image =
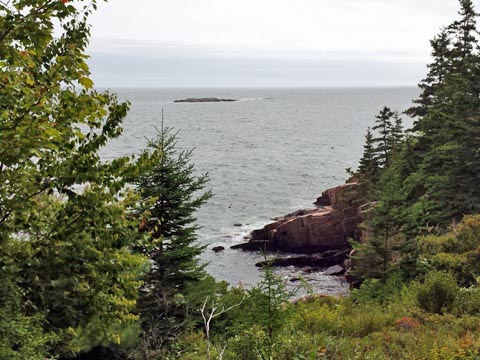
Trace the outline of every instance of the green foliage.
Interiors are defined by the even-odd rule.
[[[273,343],[275,330],[282,325],[281,324],[285,315],[285,304],[291,299],[295,292],[286,288],[285,281],[275,274],[270,265],[263,266],[260,284],[248,292],[250,300],[250,305],[257,318],[257,324],[263,327],[267,335],[270,345]]]
[[[401,147],[404,138],[402,120],[398,112],[394,112],[389,108],[385,106],[376,117],[375,126],[372,128],[373,132],[368,127],[365,139],[364,151],[357,171],[354,175],[359,176],[361,180],[367,183],[370,189],[370,200],[375,199],[375,193],[373,190],[377,184],[383,172],[391,163],[393,157]]]
[[[365,136],[365,141],[363,155],[359,163],[358,173],[362,175],[367,181],[376,182],[377,178],[378,178],[379,166],[377,159],[375,155],[374,142],[373,135],[369,127]]]
[[[270,344],[268,334],[265,328],[257,324],[255,319],[250,319],[249,325],[240,330],[229,332],[227,336],[215,337],[209,353],[202,333],[198,332],[187,334],[179,339],[175,352],[170,353],[163,358],[202,359],[285,359],[383,359],[476,359],[480,354],[480,318],[475,312],[475,295],[460,307],[458,297],[452,310],[456,313],[433,314],[417,308],[414,302],[407,301],[404,294],[406,290],[416,298],[418,285],[414,284],[408,289],[404,287],[401,294],[393,295],[384,304],[374,304],[369,300],[365,303],[359,299],[354,303],[349,299],[316,296],[285,305],[286,315],[277,328],[273,343]],[[468,306],[472,306],[470,315],[462,310],[467,310]],[[249,308],[242,304],[241,314]],[[473,294],[477,291],[467,290]]]
[[[453,312],[458,315],[463,315],[467,314],[472,315],[476,315],[476,316],[480,315],[480,287],[471,287],[469,288],[460,288],[458,293],[456,295],[455,307]]]
[[[47,358],[49,348],[57,339],[53,332],[46,332],[43,328],[45,324],[45,316],[42,314],[24,314],[22,311],[22,297],[21,290],[16,284],[12,282],[12,275],[2,271],[0,274],[0,307],[0,359],[7,359],[30,360],[42,358]]]
[[[369,303],[386,304],[394,300],[399,297],[405,285],[404,280],[401,274],[397,272],[390,275],[385,282],[375,278],[366,279],[361,285],[359,289],[354,289],[350,294],[351,301],[362,303]]]
[[[380,168],[385,168],[390,165],[391,157],[402,141],[403,136],[401,119],[398,113],[393,112],[391,109],[385,106],[376,117],[375,125],[372,129],[378,132],[378,136],[372,139],[372,143],[376,144],[374,151],[377,162]]]
[[[395,158],[392,165],[384,171],[376,186],[382,190],[379,194],[376,201],[371,207],[362,226],[367,235],[364,243],[358,243],[352,242],[352,246],[356,250],[354,271],[355,275],[362,279],[369,278],[377,278],[385,282],[391,273],[400,270],[400,266],[402,259],[402,249],[408,244],[399,224],[403,216],[400,205],[405,201],[405,196],[399,189],[402,183],[396,175],[397,167]],[[407,254],[412,257],[412,251]]]
[[[267,266],[264,271],[262,280],[258,286],[248,290],[233,288],[227,290],[226,286],[219,291],[208,296],[208,287],[202,285],[204,289],[203,295],[197,294],[198,299],[203,298],[204,310],[207,320],[210,314],[216,314],[210,323],[208,336],[205,340],[208,344],[204,351],[196,352],[205,346],[200,344],[195,352],[201,358],[215,358],[223,351],[223,358],[228,359],[240,358],[245,359],[268,359],[275,358],[275,345],[291,313],[290,300],[293,292],[286,289],[284,281],[274,274],[273,270]],[[185,351],[183,347],[174,351]],[[213,283],[209,288],[214,288]]]
[[[249,328],[244,330],[239,334],[228,340],[228,347],[235,355],[232,359],[238,358],[239,357],[243,359],[271,359],[272,345],[268,334],[262,326],[255,324]]]
[[[143,328],[140,336],[137,340],[128,350],[128,357],[132,359],[159,359],[168,358],[167,354],[183,354],[187,348],[191,349],[189,341],[199,341],[191,346],[196,348],[195,353],[201,358],[200,353],[207,358],[207,349],[204,336],[197,333],[198,329],[203,328],[203,320],[200,311],[207,298],[207,311],[211,310],[211,305],[221,308],[228,308],[240,302],[245,295],[244,291],[236,288],[228,289],[228,284],[224,282],[216,282],[212,276],[206,276],[198,281],[187,283],[185,289],[171,301],[177,309],[178,317],[163,318],[159,321],[152,321],[148,323],[148,329],[143,322]],[[230,311],[217,319],[211,324],[211,331],[213,335],[223,336],[237,314],[230,316]],[[212,347],[212,354],[216,354],[216,348]],[[194,340],[190,340],[193,336]],[[201,350],[197,348],[197,344]]]
[[[462,254],[476,249],[480,244],[480,215],[470,215],[464,217],[460,223],[451,225],[449,233],[439,236],[432,235],[424,237],[422,240],[423,251],[428,254],[449,253]]]
[[[137,248],[139,252],[148,256],[152,264],[151,269],[144,279],[145,283],[139,305],[143,323],[146,331],[154,330],[155,336],[167,342],[175,340],[178,332],[185,328],[188,316],[187,304],[184,302],[188,285],[201,280],[206,275],[198,261],[198,256],[204,248],[196,244],[196,231],[198,227],[195,222],[194,212],[213,195],[210,191],[202,192],[208,180],[208,174],[196,176],[194,166],[191,162],[192,151],[177,151],[177,134],[162,126],[156,139],[149,142],[149,149],[154,153],[158,152],[163,155],[152,168],[138,179],[137,184],[142,206],[139,210],[141,221],[141,231],[148,235],[149,240]]]
[[[429,264],[429,268],[439,270],[448,271],[455,275],[461,285],[468,286],[477,285],[477,279],[480,275],[480,257],[479,253],[480,243],[480,215],[471,215],[465,217],[460,223],[452,225],[449,232],[439,236],[431,235],[420,238],[420,247],[423,260]]]
[[[158,153],[143,154],[137,160],[125,156],[111,161],[100,161],[99,150],[122,133],[121,123],[128,110],[128,104],[119,102],[114,94],[93,90],[85,53],[90,31],[87,18],[96,7],[96,1],[16,0],[1,3],[0,34],[0,198],[0,269],[15,291],[15,316],[7,322],[18,322],[19,326],[3,327],[5,340],[15,337],[16,331],[35,334],[35,343],[25,336],[25,346],[10,345],[11,357],[29,356],[25,351],[38,351],[38,356],[70,355],[105,342],[118,342],[123,329],[136,320],[135,306],[141,275],[147,269],[144,256],[132,254],[129,248],[140,240],[136,222],[130,215],[135,200],[126,186],[151,164]],[[12,302],[1,303],[0,313],[9,314]]]
[[[428,274],[424,283],[418,285],[417,292],[417,298],[418,306],[423,309],[430,312],[440,314],[446,311],[451,311],[453,308],[459,288],[455,279],[450,273],[432,272]]]
[[[153,153],[158,152],[162,153],[162,157],[154,167],[139,178],[137,183],[143,206],[140,210],[140,215],[143,219],[140,229],[151,237],[150,243],[139,249],[143,253],[148,255],[155,265],[151,272],[152,278],[147,280],[148,286],[155,286],[156,281],[159,287],[184,289],[186,282],[200,279],[204,274],[196,258],[201,252],[203,248],[195,243],[198,226],[195,222],[194,212],[213,195],[210,191],[202,192],[208,181],[208,174],[196,176],[194,166],[191,162],[192,150],[177,151],[177,134],[172,132],[171,128],[162,128],[159,132],[156,140],[150,142],[149,147]]]
[[[274,354],[274,345],[277,341],[277,337],[290,313],[289,303],[295,291],[286,289],[285,281],[275,274],[270,266],[266,265],[262,270],[261,281],[257,286],[249,290],[232,289],[216,301],[223,308],[227,308],[235,304],[240,304],[223,315],[212,328],[212,333],[215,338],[225,342],[229,350],[233,350],[236,355],[246,359],[271,359]]]
[[[459,14],[461,18],[442,30],[441,34],[432,41],[434,62],[430,64],[427,76],[419,85],[422,91],[416,105],[407,111],[415,120],[413,129],[416,139],[413,149],[417,156],[406,181],[409,187],[415,189],[404,208],[423,207],[426,214],[421,219],[423,224],[447,226],[452,219],[460,219],[463,215],[479,212],[480,195],[477,184],[480,159],[478,151],[480,101],[478,95],[480,87],[479,76],[480,56],[478,50],[476,23],[477,15],[470,0],[462,0]]]
[[[357,272],[363,278],[373,277],[385,280],[390,272],[399,270],[409,279],[415,278],[422,270],[418,265],[450,271],[460,278],[464,285],[473,284],[477,271],[477,244],[468,251],[456,252],[438,251],[434,253],[419,254],[425,250],[418,246],[418,237],[429,233],[444,232],[452,221],[459,221],[466,214],[480,213],[480,193],[478,185],[478,177],[480,166],[479,137],[480,89],[480,57],[476,26],[477,15],[470,0],[461,0],[460,19],[444,29],[431,41],[433,60],[426,78],[419,84],[421,95],[406,113],[415,118],[414,126],[408,137],[403,140],[399,116],[385,107],[376,118],[375,129],[379,135],[368,140],[369,155],[364,157],[364,162],[376,154],[379,173],[365,172],[366,167],[362,166],[359,179],[368,183],[370,200],[376,203],[363,225],[368,235],[364,244],[356,244],[358,261]],[[430,240],[421,239],[421,246],[425,246]],[[460,250],[463,246],[464,241],[458,241]]]

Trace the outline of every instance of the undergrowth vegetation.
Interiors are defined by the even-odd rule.
[[[392,274],[385,282],[380,279],[368,279],[347,298],[312,295],[292,301],[285,301],[276,305],[274,333],[270,334],[268,324],[272,321],[265,309],[270,301],[276,301],[269,297],[264,283],[250,291],[234,288],[225,291],[217,300],[225,308],[240,304],[214,321],[210,334],[211,346],[207,346],[204,330],[201,325],[191,328],[173,348],[165,349],[160,358],[177,359],[319,359],[477,359],[480,355],[480,289],[477,283],[479,266],[469,254],[477,247],[480,242],[477,236],[480,225],[480,216],[466,216],[462,222],[451,227],[450,231],[442,235],[429,235],[419,240],[424,251],[419,259],[426,271],[414,281],[405,282],[399,274]],[[440,254],[457,256],[448,268],[433,259]],[[281,279],[274,281],[277,299],[279,292],[286,292],[281,286]],[[469,271],[457,272],[451,270],[463,267]],[[466,268],[463,259],[470,259]]]
[[[355,303],[352,299],[324,297],[314,297],[285,305],[285,315],[281,324],[277,327],[274,342],[270,347],[267,331],[256,322],[252,322],[250,328],[245,328],[226,338],[222,334],[221,330],[214,334],[212,351],[208,354],[202,330],[189,333],[176,346],[175,350],[165,354],[165,358],[200,359],[323,359],[476,359],[480,354],[480,317],[467,313],[460,315],[451,313],[437,314],[422,309],[415,304],[416,288],[412,286],[399,295],[397,300],[387,305]],[[236,314],[234,323],[243,317]]]
[[[197,258],[203,248],[197,244],[195,211],[213,195],[207,188],[208,174],[196,176],[190,152],[176,150],[176,134],[162,126],[158,138],[137,156],[120,157],[110,161],[101,161],[100,150],[111,140],[119,137],[130,104],[119,102],[114,94],[94,90],[85,54],[90,34],[89,16],[96,8],[97,0],[0,0],[0,218],[0,360],[75,359],[121,359],[144,360],[171,359],[309,360],[318,359],[480,359],[480,351],[480,161],[480,54],[475,9],[471,0],[460,0],[460,20],[454,21],[432,40],[432,61],[426,78],[420,82],[420,96],[405,113],[414,118],[413,128],[404,133],[400,114],[384,106],[367,135],[359,170],[351,173],[364,188],[358,200],[370,209],[362,214],[363,241],[354,243],[353,276],[360,286],[347,299],[312,295],[297,300],[267,265],[262,280],[254,289],[231,288],[207,275]]]

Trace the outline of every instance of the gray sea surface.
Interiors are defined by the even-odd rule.
[[[179,148],[194,148],[193,161],[199,174],[207,171],[210,176],[209,186],[216,195],[197,213],[198,223],[202,227],[198,234],[198,241],[207,247],[200,260],[208,263],[207,271],[219,280],[226,280],[232,285],[253,286],[259,281],[260,273],[254,264],[263,259],[261,254],[230,250],[230,246],[243,242],[249,231],[267,224],[273,218],[304,208],[313,208],[312,202],[327,188],[341,184],[347,179],[346,168],[355,169],[362,154],[366,129],[374,124],[375,116],[384,105],[400,111],[406,110],[418,93],[417,87],[405,88],[325,88],[199,89],[112,89],[121,99],[131,101],[131,109],[123,124],[124,132],[122,136],[109,144],[102,152],[102,157],[107,160],[123,155],[139,153],[146,145],[147,139],[155,137],[156,131],[161,125],[161,112],[164,108],[165,124],[179,130]],[[342,277],[325,276],[319,272],[304,275],[316,292],[327,294],[345,294],[347,286]],[[213,97],[239,99],[235,102],[205,103],[176,103],[172,101],[192,97]],[[301,269],[287,268],[278,272],[286,278],[302,275]],[[215,246],[224,246],[226,250],[217,254],[210,249]],[[405,126],[410,126],[412,121],[404,116]]]

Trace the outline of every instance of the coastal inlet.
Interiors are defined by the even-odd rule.
[[[261,273],[255,265],[264,260],[261,252],[234,250],[230,246],[245,243],[245,236],[271,222],[273,217],[309,208],[314,200],[323,190],[345,182],[345,168],[356,168],[363,147],[365,131],[381,107],[386,104],[395,109],[405,109],[418,94],[418,89],[412,88],[291,89],[287,88],[245,89],[235,88],[223,89],[116,89],[120,98],[131,101],[131,109],[124,123],[124,132],[121,138],[110,143],[102,152],[102,158],[108,160],[124,155],[139,154],[161,125],[161,112],[164,108],[164,124],[178,129],[178,147],[184,149],[193,149],[193,162],[199,175],[208,171],[211,180],[208,186],[216,195],[198,211],[198,244],[208,247],[200,256],[202,262],[207,264],[206,271],[218,280],[225,280],[233,286],[241,285],[247,288],[254,286],[260,281]],[[298,268],[289,273],[289,267],[277,268],[277,272],[288,279],[303,276],[318,292],[327,294],[346,293],[349,287],[342,276],[323,276],[320,272],[310,273]],[[239,100],[230,102],[174,103],[174,99],[213,98]],[[296,256],[279,251],[271,256]],[[212,247],[223,246],[225,251],[213,252]]]
[[[316,201],[317,209],[300,210],[280,218],[260,229],[252,231],[248,242],[232,246],[231,249],[247,251],[260,251],[274,253],[282,252],[273,259],[257,263],[256,267],[270,266],[277,267],[287,267],[291,270],[296,269],[308,274],[318,273],[334,276],[345,275],[346,280],[354,285],[355,279],[349,274],[352,265],[350,257],[351,249],[348,239],[353,239],[360,242],[362,238],[362,231],[357,227],[364,219],[369,206],[359,200],[361,185],[353,179],[344,184],[327,190]],[[290,281],[298,280],[295,276],[291,276]]]

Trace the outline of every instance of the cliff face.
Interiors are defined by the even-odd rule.
[[[359,187],[358,182],[351,182],[346,184],[326,190],[322,194],[315,203],[319,208],[307,210],[301,210],[277,219],[274,223],[268,225],[261,229],[253,231],[249,243],[235,247],[251,250],[265,248],[269,250],[277,250],[294,253],[313,253],[331,250],[343,250],[349,248],[348,239],[352,238],[356,240],[361,240],[361,231],[357,229],[357,225],[362,221],[362,203],[358,201]]]

